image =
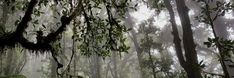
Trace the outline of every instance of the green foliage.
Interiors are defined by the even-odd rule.
[[[199,67],[201,68],[205,68],[206,65],[204,64],[204,60],[203,60],[199,62]]]
[[[146,21],[140,24],[139,28],[138,33],[143,35],[140,41],[140,46],[143,52],[141,53],[143,58],[143,62],[142,65],[143,69],[141,69],[145,72],[148,72],[143,76],[147,76],[144,78],[148,78],[152,76],[152,72],[158,78],[164,78],[172,75],[175,72],[171,72],[171,66],[173,63],[173,59],[172,61],[170,53],[165,49],[165,48],[158,38],[156,37],[159,37],[157,32],[160,32],[159,29],[154,26],[153,25],[154,18],[151,18]],[[156,50],[158,50],[158,55],[155,55]],[[155,71],[153,72],[150,70],[155,69]],[[175,77],[171,77],[169,78],[173,78]]]
[[[5,3],[7,3],[8,7],[10,7],[10,8],[13,14],[14,11],[26,10],[27,6],[29,2],[30,1],[24,0],[6,0]]]
[[[75,40],[79,42],[82,43],[78,46],[82,54],[89,56],[93,53],[96,53],[101,56],[108,56],[110,52],[110,51],[127,52],[127,50],[131,47],[128,47],[125,43],[126,39],[127,38],[122,35],[129,30],[124,26],[122,21],[120,19],[124,18],[125,12],[130,8],[128,3],[132,1],[130,0],[123,0],[119,1],[107,0],[83,0],[82,5],[83,6],[75,7],[71,5],[78,5],[78,3],[75,3],[80,1],[74,1],[74,4],[67,0],[62,0],[58,1],[56,0],[55,4],[54,3],[53,1],[43,0],[38,0],[38,5],[34,8],[33,13],[32,19],[31,22],[34,28],[38,28],[38,24],[40,26],[41,22],[38,17],[45,13],[41,11],[43,6],[44,7],[51,7],[52,10],[57,12],[59,15],[63,15],[68,16],[74,11],[70,8],[77,8],[81,7],[85,10],[82,10],[85,21],[82,21],[84,25],[82,25],[78,26],[78,31],[77,40]],[[7,3],[11,4],[15,4],[12,10],[25,10],[28,6],[29,1],[24,1],[18,0],[20,1],[10,0],[6,0]],[[60,4],[57,6],[61,6],[63,10],[62,11],[58,11],[53,7],[57,4]],[[97,11],[105,11],[108,13],[106,14],[101,14]],[[20,22],[21,18],[15,22],[16,27]],[[42,36],[43,35],[43,31],[41,29],[38,31],[42,32]],[[47,27],[43,24],[41,25],[45,28]],[[39,41],[38,38],[37,41]]]
[[[208,38],[208,41],[203,43],[209,48],[212,47],[218,47],[221,49],[219,50],[223,52],[220,52],[222,56],[223,55],[225,57],[231,57],[230,52],[234,53],[234,40],[228,40],[221,38]]]
[[[98,54],[100,56],[109,56],[111,51],[123,52],[127,52],[127,50],[131,47],[128,47],[125,43],[126,39],[127,38],[123,36],[124,33],[128,31],[128,30],[123,24],[122,26],[122,22],[120,19],[115,17],[124,17],[124,15],[128,7],[127,7],[129,0],[124,0],[125,2],[120,1],[118,2],[104,1],[106,0],[94,1],[96,0],[93,1],[86,1],[85,4],[83,12],[85,23],[86,24],[81,26],[77,26],[78,28],[78,30],[77,41],[81,43],[80,44],[78,47],[78,48],[83,55],[89,56],[93,54],[94,53]],[[107,12],[107,15],[100,14],[99,12],[95,12],[94,10],[103,10],[104,8]],[[116,14],[114,16],[112,10],[113,9],[115,9]],[[102,16],[107,16],[107,18],[101,17]]]
[[[158,12],[160,12],[165,6],[163,0],[147,0],[147,2],[146,2],[149,7],[153,9],[154,9]],[[155,9],[155,8],[156,8],[157,9]]]
[[[232,10],[234,6],[231,2],[227,2],[223,1],[224,2],[219,1],[207,0],[193,0],[196,1],[201,4],[201,11],[200,15],[199,15],[195,17],[199,22],[203,22],[207,24],[210,24],[214,21],[220,16],[224,16],[228,11]],[[215,3],[215,6],[214,7],[210,6],[212,3]],[[211,16],[212,15],[214,16]]]
[[[187,75],[185,71],[183,70],[179,70],[181,71],[176,71],[169,77],[172,78],[187,78]]]

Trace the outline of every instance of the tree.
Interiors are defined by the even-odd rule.
[[[172,64],[173,64],[172,59],[170,56],[170,54],[166,48],[169,48],[162,43],[163,39],[160,38],[161,35],[159,34],[165,33],[161,31],[161,32],[159,31],[160,29],[154,26],[153,22],[155,21],[154,18],[150,18],[145,22],[141,23],[139,27],[138,32],[139,35],[143,35],[141,39],[141,43],[140,45],[143,51],[143,63],[145,71],[150,69],[152,71],[146,71],[149,72],[149,76],[147,77],[151,77],[153,74],[153,78],[164,77],[172,77],[174,76],[170,76],[175,72],[170,72]],[[154,54],[156,53],[154,50],[155,50],[159,51],[157,52],[158,54]]]
[[[232,41],[230,40],[228,40],[227,30],[225,28],[226,26],[227,25],[222,22],[219,21],[224,20],[224,19],[225,18],[220,16],[224,16],[226,12],[233,9],[233,7],[231,3],[229,2],[225,3],[227,2],[220,0],[222,1],[217,0],[219,1],[196,1],[199,2],[203,3],[206,5],[201,8],[202,10],[201,14],[198,16],[197,17],[198,21],[203,22],[207,24],[211,27],[214,37],[212,40],[212,38],[208,38],[208,42],[204,42],[205,45],[207,45],[207,47],[211,47],[212,45],[216,47],[218,47],[217,48],[219,52],[220,60],[219,60],[221,65],[223,69],[224,75],[225,73],[225,78],[231,78],[232,76],[231,74],[234,70],[231,66],[234,65],[234,63],[229,63],[232,62],[230,55],[230,53],[229,53],[231,49]],[[225,34],[220,34],[223,33]],[[215,3],[217,4],[214,4]],[[223,25],[225,26],[222,26]]]
[[[66,4],[67,0],[56,0],[52,1],[42,0],[33,0],[29,1],[25,1],[27,4],[28,2],[24,16],[22,18],[16,26],[16,30],[12,32],[7,32],[0,36],[0,42],[1,42],[0,46],[1,48],[8,47],[15,47],[16,44],[20,44],[23,48],[31,50],[30,52],[40,52],[42,53],[47,52],[51,52],[52,55],[54,59],[57,64],[57,69],[63,67],[63,66],[59,61],[57,58],[57,54],[54,48],[51,44],[56,41],[59,40],[59,35],[63,32],[64,32],[66,27],[70,25],[70,23],[75,23],[71,20],[78,21],[84,22],[82,24],[82,25],[76,27],[79,32],[78,39],[75,41],[79,41],[81,43],[79,46],[79,51],[83,54],[89,56],[92,54],[96,54],[99,56],[108,56],[111,51],[123,52],[127,52],[128,47],[124,44],[125,38],[123,37],[123,33],[128,31],[128,30],[125,26],[120,24],[119,18],[114,18],[113,15],[115,15],[121,18],[128,7],[128,2],[130,2],[129,0],[114,2],[110,0],[103,0],[99,1],[93,0],[88,0],[71,1],[71,3],[70,4]],[[48,33],[48,35],[44,36],[45,35],[43,31],[41,30],[37,31],[37,35],[36,42],[32,42],[28,40],[25,36],[26,28],[31,27],[32,22],[34,26],[38,26],[40,25],[36,25],[38,20],[34,21],[33,21],[36,16],[40,16],[42,14],[39,10],[41,9],[36,8],[36,7],[38,3],[38,7],[44,6],[46,7],[50,7],[52,6],[47,3],[61,4],[61,6],[65,6],[67,7],[63,7],[63,12],[58,14],[61,15],[60,22],[61,23],[58,29],[53,32]],[[92,10],[99,10],[101,9],[105,9],[106,14],[107,18],[104,18],[100,17],[100,13],[97,13]],[[84,17],[84,21],[79,20],[75,20],[73,19],[77,17],[78,16]],[[6,0],[5,1],[5,2],[10,3],[17,2],[14,0],[10,1]],[[41,25],[45,28],[48,27],[43,24]],[[73,8],[74,6],[74,9],[70,9],[68,8]],[[112,10],[115,9],[115,12]],[[97,30],[98,31],[93,31],[93,30]],[[57,11],[58,12],[61,10]]]
[[[190,78],[202,78],[201,73],[197,58],[197,53],[195,49],[195,44],[193,39],[193,35],[191,27],[190,20],[188,14],[189,9],[187,7],[185,4],[184,0],[176,0],[177,9],[180,17],[183,31],[183,39],[184,51],[184,55],[183,52],[180,41],[181,41],[179,35],[178,36],[178,31],[176,27],[175,18],[175,16],[171,5],[169,0],[165,0],[165,5],[169,12],[170,16],[170,20],[172,25],[172,28],[173,32],[172,33],[174,37],[174,42],[177,56],[181,65],[187,73],[187,76]],[[184,57],[185,55],[185,59]]]
[[[152,55],[152,51],[150,50],[155,49],[152,47],[156,47],[154,46],[158,47],[158,44],[154,42],[153,38],[150,36],[149,36],[150,34],[155,32],[155,30],[158,30],[152,26],[152,23],[153,19],[151,19],[153,18],[149,19],[149,24],[147,28],[145,23],[141,24],[140,28],[140,32],[145,35],[143,37],[143,39],[141,39],[141,47],[144,53],[145,52],[147,53],[149,58],[147,59],[149,59],[149,63],[145,63],[145,64],[149,64],[150,69],[151,68],[153,76],[153,78],[157,78],[156,73],[156,66],[154,60],[156,60],[152,58],[155,56]]]
[[[131,36],[132,34],[131,40],[132,40],[136,50],[139,64],[140,71],[141,73],[141,77],[147,77],[145,76],[146,74],[143,69],[143,67],[144,69],[143,64],[142,49],[141,48],[136,35],[137,34],[135,30],[130,30]],[[127,23],[126,21],[127,27],[128,25],[131,29],[132,28],[134,27],[134,23],[130,14],[128,12],[126,15],[128,17],[126,19]]]

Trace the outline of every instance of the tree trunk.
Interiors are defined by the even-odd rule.
[[[180,39],[177,27],[175,20],[175,17],[172,6],[171,5],[169,0],[164,0],[164,3],[169,12],[170,16],[170,20],[172,28],[172,34],[174,37],[174,42],[173,40],[174,43],[177,56],[178,59],[181,66],[184,68],[186,67],[185,62],[185,61],[181,45],[181,39]]]
[[[189,20],[188,12],[189,10],[185,4],[184,0],[176,0],[177,9],[179,14],[179,18],[180,16],[183,32],[183,41],[185,54],[186,60],[186,64],[187,64],[185,68],[186,73],[187,71],[187,76],[190,78],[199,78],[203,77],[201,75],[200,67],[198,66],[197,53],[195,49],[195,44],[193,39],[193,35],[191,27],[190,18]]]
[[[178,31],[176,27],[174,13],[169,0],[164,0],[166,6],[169,11],[171,19],[172,27],[173,33],[172,31],[174,38],[174,42],[176,50],[176,53],[178,58],[181,65],[185,70],[187,73],[188,78],[199,78],[203,77],[201,75],[200,67],[198,66],[197,53],[195,49],[195,44],[193,39],[193,35],[191,27],[190,20],[188,14],[189,9],[187,7],[185,4],[184,0],[176,0],[177,9],[180,17],[183,31],[183,42],[185,54],[185,58],[187,59],[184,59],[184,56],[182,52],[182,48],[180,43],[180,39],[178,33]]]

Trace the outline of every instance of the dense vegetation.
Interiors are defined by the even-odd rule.
[[[234,6],[233,1],[227,0],[0,0],[0,49],[0,78],[76,78],[230,78],[234,77],[234,66],[233,57],[234,51],[233,30],[233,14]]]

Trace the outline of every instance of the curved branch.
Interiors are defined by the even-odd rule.
[[[73,18],[75,18],[79,13],[80,15],[80,7],[79,7],[82,1],[80,1],[76,9],[69,17],[63,16],[62,16],[60,20],[62,24],[61,25],[55,32],[53,32],[46,36],[42,38],[41,42],[34,43],[30,41],[23,37],[23,33],[28,26],[28,23],[31,19],[31,15],[33,14],[33,10],[38,1],[36,0],[31,0],[29,4],[28,9],[26,11],[24,16],[21,21],[18,25],[15,32],[9,34],[4,34],[4,35],[0,37],[0,43],[1,41],[0,47],[4,47],[7,46],[12,47],[16,44],[18,43],[22,45],[25,48],[30,50],[43,51],[48,50],[52,50],[52,45],[51,47],[50,43],[57,40],[57,38],[56,37],[65,30],[66,26],[70,23]]]
[[[15,32],[11,33],[4,34],[3,36],[0,36],[0,48],[7,46],[11,47],[15,47],[13,46],[18,43],[22,45],[25,48],[31,50],[39,51],[43,52],[50,49],[52,56],[57,63],[57,72],[58,70],[58,69],[63,67],[64,66],[60,63],[59,62],[54,51],[55,51],[50,44],[52,42],[57,40],[57,38],[56,37],[65,30],[66,26],[70,23],[72,19],[76,17],[81,12],[80,9],[80,5],[82,5],[82,0],[79,1],[79,3],[76,8],[74,12],[68,17],[65,15],[62,16],[60,20],[62,24],[61,25],[55,32],[50,33],[46,36],[41,38],[41,40],[36,40],[39,42],[35,43],[31,42],[25,38],[24,39],[23,34],[25,30],[28,26],[28,22],[32,20],[31,16],[33,13],[34,8],[38,2],[37,0],[31,0],[27,9],[25,13],[25,14],[20,22],[17,27]],[[41,35],[39,34],[36,36],[40,37]],[[58,71],[57,74],[59,74]]]
[[[61,17],[60,21],[61,21],[62,24],[61,25],[56,31],[48,34],[47,36],[43,37],[41,41],[43,42],[38,42],[36,43],[30,42],[26,39],[25,38],[21,38],[21,40],[19,41],[22,46],[28,49],[33,50],[43,50],[41,51],[48,50],[52,50],[52,45],[51,47],[50,43],[57,40],[57,38],[56,37],[64,31],[65,31],[66,26],[70,23],[73,18],[75,18],[79,13],[80,15],[80,9],[79,5],[80,6],[82,2],[81,0],[77,6],[76,10],[73,12],[72,13],[69,17],[66,17],[65,15]]]
[[[10,33],[4,34],[4,35],[0,37],[0,43],[1,41],[0,47],[9,46],[13,46],[19,41],[21,40],[19,39],[23,37],[23,34],[24,30],[29,26],[27,25],[30,20],[31,20],[31,16],[33,12],[33,8],[34,8],[38,1],[36,0],[31,0],[27,9],[24,16],[23,17],[21,21],[18,25],[15,32],[8,34]]]
[[[28,26],[29,25],[27,25],[29,21],[31,21],[32,18],[31,17],[32,13],[33,15],[33,10],[38,1],[36,0],[31,0],[28,7],[27,12],[26,10],[25,14],[20,23],[19,23],[15,32],[16,35],[18,35],[22,36],[24,31]]]

